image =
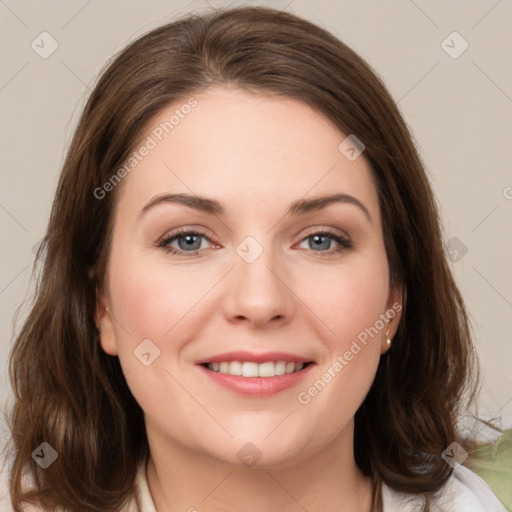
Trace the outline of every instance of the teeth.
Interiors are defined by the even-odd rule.
[[[229,363],[227,372],[233,375],[237,375],[239,376],[243,374],[243,368],[242,363],[241,363],[237,361],[234,361]]]
[[[260,364],[253,362],[248,362],[232,361],[230,362],[223,362],[209,363],[206,367],[210,370],[225,374],[248,377],[271,377],[293,373],[299,371],[304,367],[304,363],[298,363],[281,361],[273,362],[267,362]]]
[[[271,362],[267,362],[267,363],[260,364],[258,370],[258,376],[261,377],[271,377],[275,376],[275,363]]]
[[[275,375],[284,375],[286,372],[286,362],[282,361],[278,361],[280,362],[275,363]]]
[[[260,366],[256,363],[252,362],[243,362],[242,365],[242,376],[247,377],[258,377],[259,371],[258,367]],[[231,366],[232,362],[231,364],[230,362],[230,368]]]

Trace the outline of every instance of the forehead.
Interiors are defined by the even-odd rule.
[[[137,163],[124,181],[119,207],[142,208],[146,202],[156,195],[164,193],[187,193],[215,198],[225,204],[226,214],[237,214],[246,209],[253,212],[265,205],[266,212],[276,213],[297,199],[338,192],[353,195],[366,205],[373,218],[379,218],[377,193],[371,178],[371,169],[363,155],[351,162],[338,148],[346,136],[322,115],[304,103],[291,99],[257,95],[236,89],[212,88],[198,95],[175,102],[158,113],[146,129],[134,151],[145,145],[152,148]]]

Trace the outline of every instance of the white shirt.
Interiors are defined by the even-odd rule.
[[[449,479],[438,494],[433,506],[432,512],[508,512],[504,506],[485,482],[477,475],[464,466],[456,465]],[[417,512],[421,510],[422,501],[420,496],[409,495],[395,491],[383,483],[382,487],[383,505],[384,512]],[[136,477],[136,498],[130,502],[123,512],[157,512],[148,487],[145,471],[145,464],[141,464]]]

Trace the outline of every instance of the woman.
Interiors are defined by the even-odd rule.
[[[239,8],[191,17],[160,27],[127,46],[104,71],[85,108],[63,168],[43,248],[44,262],[35,303],[11,354],[13,458],[10,493],[15,510],[31,510],[29,502],[52,510],[265,511],[322,510],[364,511],[427,510],[439,505],[445,510],[505,510],[481,479],[458,464],[456,420],[464,392],[474,395],[473,351],[465,308],[445,257],[434,196],[411,138],[393,100],[368,65],[349,48],[326,31],[288,13],[262,8]],[[29,490],[20,476],[25,467],[33,478]]]

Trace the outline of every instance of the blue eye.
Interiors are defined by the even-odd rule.
[[[181,254],[186,253],[195,255],[201,250],[201,239],[204,238],[209,240],[203,233],[184,230],[165,238],[160,242],[159,246],[165,249],[172,254]],[[178,241],[178,248],[169,245],[174,241]]]
[[[344,250],[352,248],[352,243],[347,239],[329,231],[324,231],[322,232],[316,232],[309,235],[301,242],[309,241],[308,248],[322,255],[327,254],[331,254],[334,252],[340,252]],[[333,241],[337,243],[340,247],[333,249],[331,249]]]
[[[165,237],[158,243],[158,247],[163,248],[168,253],[179,255],[196,255],[206,248],[201,248],[202,239],[212,242],[204,233],[184,229]],[[315,232],[302,239],[301,244],[309,240],[308,249],[315,253],[322,255],[327,255],[343,251],[352,248],[352,242],[346,238],[329,231],[328,229],[323,231]],[[332,249],[333,242],[337,243],[339,247]],[[178,242],[178,247],[171,245],[175,242]]]

